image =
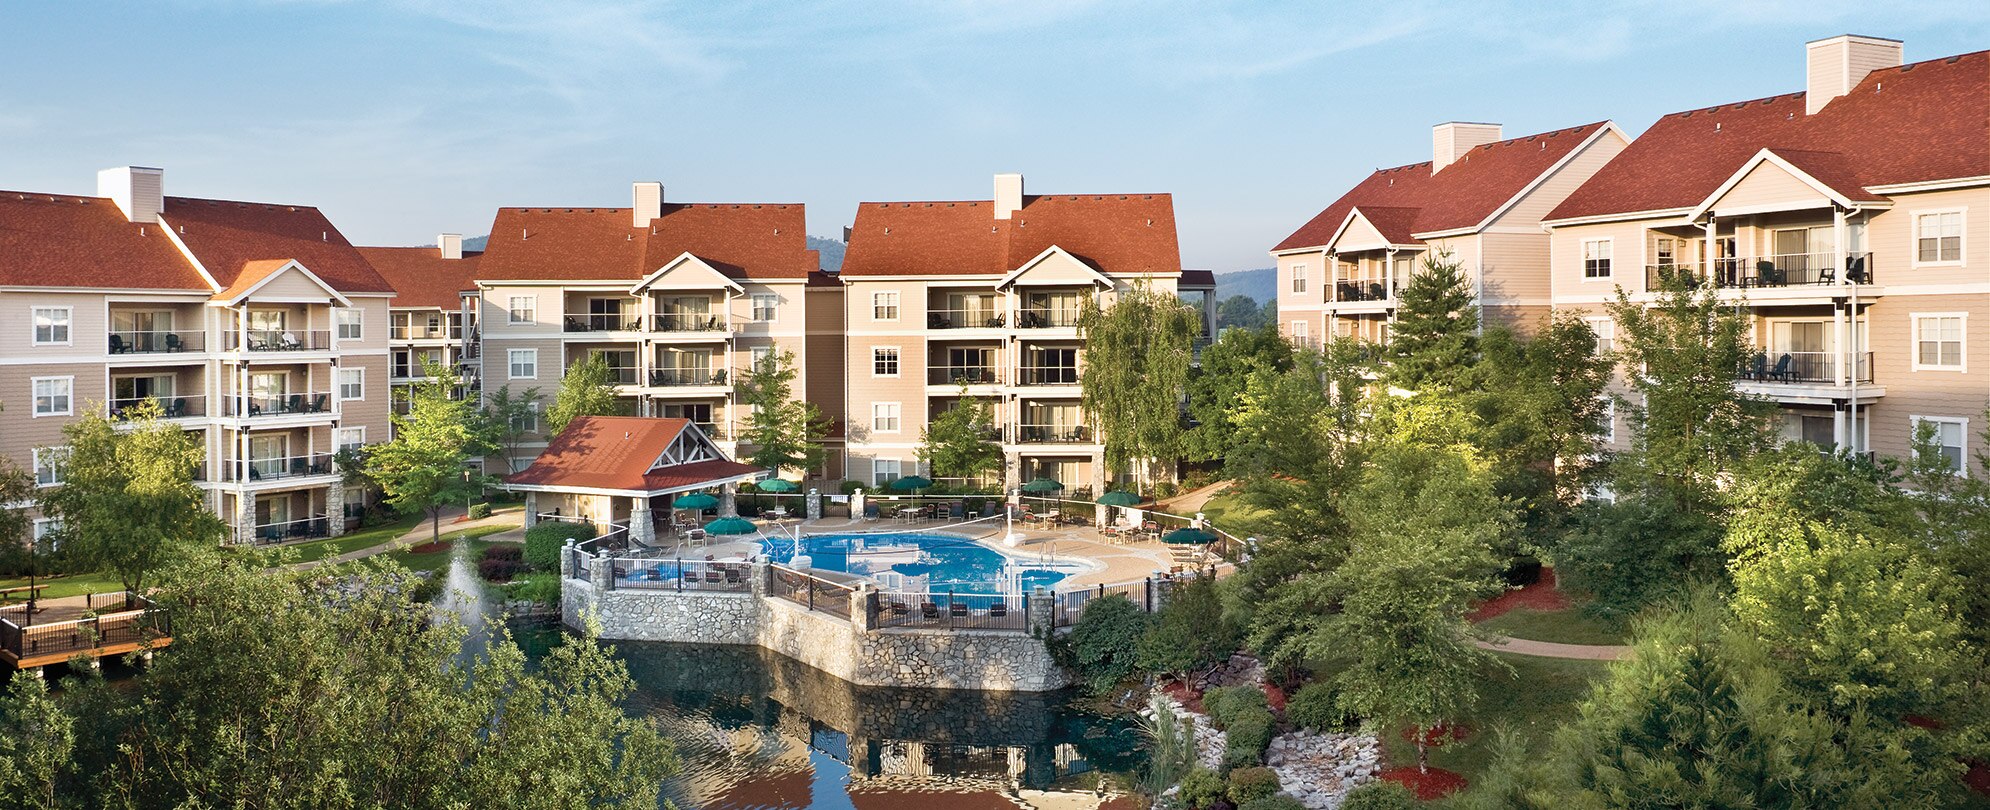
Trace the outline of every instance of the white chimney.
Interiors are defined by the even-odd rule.
[[[1024,179],[1020,173],[1001,173],[994,175],[994,218],[998,220],[1007,220],[1023,207]]]
[[[1433,174],[1461,158],[1472,148],[1501,140],[1502,127],[1498,123],[1448,122],[1434,126],[1433,132]]]
[[[1869,73],[1878,69],[1901,66],[1903,49],[1902,42],[1897,40],[1847,34],[1806,43],[1806,115],[1817,113],[1834,99],[1850,92]]]
[[[439,235],[437,241],[442,259],[451,260],[463,258],[463,238],[461,234],[445,233]]]
[[[633,225],[638,228],[647,227],[654,220],[661,216],[663,200],[663,185],[658,181],[638,181],[633,184]]]
[[[131,223],[156,224],[163,207],[163,169],[155,168],[127,166],[101,170],[98,174],[98,196],[112,199]]]

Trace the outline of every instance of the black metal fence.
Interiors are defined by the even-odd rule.
[[[1026,631],[1029,626],[1029,597],[1025,594],[984,594],[947,591],[892,591],[872,593],[868,596],[866,608],[870,614],[872,627],[900,627],[954,630],[997,630]]]
[[[811,611],[827,613],[848,620],[851,616],[853,586],[835,582],[780,565],[767,565],[767,591],[769,595],[781,598],[805,607]]]

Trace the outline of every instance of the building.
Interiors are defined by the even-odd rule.
[[[1277,308],[1283,333],[1296,342],[1316,345],[1327,336],[1386,341],[1399,290],[1425,259],[1447,254],[1463,267],[1488,321],[1524,328],[1550,313],[1549,240],[1540,219],[1625,148],[1629,138],[1609,121],[1503,140],[1498,124],[1451,122],[1434,127],[1432,160],[1373,172],[1272,249],[1278,276]]]
[[[201,435],[208,453],[200,483],[239,543],[332,535],[344,531],[347,495],[331,459],[336,449],[385,435],[387,420],[387,325],[391,288],[318,210],[310,206],[167,197],[160,168],[122,167],[100,172],[96,197],[0,191],[0,307],[16,315],[0,319],[0,359],[10,371],[0,382],[0,399],[14,406],[0,410],[0,452],[33,471],[41,486],[60,485],[51,454],[60,452],[63,426],[89,411],[115,416],[149,399],[158,401],[167,419]]]
[[[796,395],[841,388],[841,367],[812,365],[808,335],[830,332],[840,315],[840,287],[825,283],[816,252],[807,248],[804,209],[800,204],[666,203],[661,182],[637,182],[628,208],[504,208],[497,211],[485,250],[476,260],[468,321],[477,326],[466,364],[487,394],[507,385],[516,394],[536,387],[549,406],[566,369],[593,354],[605,355],[630,414],[688,419],[730,455],[738,451],[736,438],[745,417],[734,396],[737,374],[769,355],[793,356]],[[547,442],[537,426],[521,455],[528,458]]]
[[[1853,451],[1905,457],[1917,423],[1928,422],[1959,470],[1969,467],[1990,387],[1990,368],[1968,359],[1990,350],[1990,288],[1982,284],[1990,255],[1990,56],[1983,51],[1904,65],[1899,41],[1847,35],[1807,43],[1804,91],[1666,114],[1545,216],[1552,242],[1555,308],[1584,313],[1608,346],[1616,331],[1603,306],[1621,289],[1635,301],[1649,301],[1661,275],[1678,272],[1711,284],[1751,316],[1760,359],[1737,371],[1742,389],[1780,405],[1784,437]],[[1614,419],[1612,445],[1622,448],[1630,434]]]
[[[476,346],[476,310],[471,304],[480,252],[464,252],[461,234],[441,234],[435,247],[360,247],[359,252],[395,291],[390,307],[388,328],[390,402],[395,412],[406,414],[412,387],[428,378],[427,370],[432,363],[459,373],[469,388],[475,390],[477,366],[469,352]]]
[[[966,393],[991,401],[1007,461],[1004,477],[1011,485],[1040,476],[1101,493],[1107,483],[1100,436],[1080,407],[1082,367],[1076,317],[1087,299],[1106,304],[1136,283],[1179,294],[1202,311],[1206,331],[1212,318],[1213,276],[1205,271],[1182,271],[1171,198],[1168,194],[1026,195],[1020,174],[995,175],[993,200],[861,203],[851,228],[840,278],[844,286],[846,351],[839,367],[849,370],[845,410],[849,478],[877,487],[917,471],[922,428]]]

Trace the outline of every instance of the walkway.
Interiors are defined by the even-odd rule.
[[[1618,645],[1576,645],[1496,636],[1489,640],[1477,640],[1474,644],[1483,649],[1537,657],[1563,659],[1609,661],[1623,660],[1630,657],[1632,648]]]
[[[1207,502],[1231,487],[1234,482],[1225,479],[1168,499],[1163,499],[1156,504],[1160,511],[1174,514],[1191,516],[1203,509]]]
[[[397,539],[319,560],[292,564],[286,567],[292,570],[307,571],[323,565],[334,565],[394,551],[428,542],[434,533],[431,523],[425,519]],[[441,527],[443,536],[462,531],[490,526],[521,526],[524,507],[514,506],[494,511],[490,517],[457,521],[465,515],[464,510],[450,508],[441,515]],[[517,531],[522,542],[522,527]]]

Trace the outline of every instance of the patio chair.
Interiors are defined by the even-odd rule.
[[[320,393],[314,396],[311,403],[311,412],[316,413],[322,413],[328,410],[329,394]]]
[[[986,319],[984,327],[991,328],[1003,328],[1005,320],[1004,316],[999,315]]]
[[[909,615],[910,609],[908,605],[901,601],[891,601],[888,606],[888,611],[892,617],[903,617]]]
[[[929,317],[929,328],[934,329],[946,329],[951,328],[951,322],[949,318],[938,314],[931,314]]]
[[[865,503],[864,514],[865,519],[875,520],[879,518],[880,514],[879,505],[874,502]]]
[[[1384,285],[1380,283],[1370,283],[1368,286],[1368,300],[1380,301],[1386,299],[1386,289]]]
[[[738,567],[728,565],[723,570],[723,577],[727,585],[732,586],[736,586],[742,583],[743,579],[743,575]]]
[[[1797,376],[1792,366],[1794,357],[1790,354],[1784,353],[1779,358],[1775,366],[1769,373],[1769,378],[1777,381],[1794,382]]]
[[[954,520],[964,520],[966,513],[965,503],[957,501],[950,504],[948,508],[950,518]]]
[[[185,398],[181,397],[176,397],[171,402],[166,411],[165,416],[168,418],[179,418],[188,416],[188,404]]]
[[[298,350],[304,348],[303,345],[294,334],[286,332],[280,335],[281,347],[286,350]]]
[[[109,351],[113,354],[119,354],[131,351],[130,345],[126,344],[122,336],[112,333],[109,337]]]
[[[950,603],[949,608],[949,613],[952,618],[965,618],[969,616],[969,610],[967,604],[963,602],[955,601]]]
[[[1771,261],[1763,260],[1756,263],[1756,276],[1754,280],[1756,286],[1783,286],[1783,272]]]
[[[164,337],[164,343],[168,352],[179,352],[184,350],[184,343],[178,334],[172,333],[167,333]]]
[[[940,615],[940,610],[936,603],[929,601],[922,601],[920,610],[923,618],[929,620],[936,620]]]
[[[1847,263],[1846,278],[1849,282],[1859,284],[1869,283],[1870,279],[1867,274],[1866,267],[1867,257],[1861,256],[1849,257]]]
[[[988,611],[989,618],[1004,618],[1007,614],[1007,607],[1006,602],[998,600],[990,605]]]
[[[720,571],[710,567],[707,567],[704,573],[704,580],[707,584],[714,585],[720,584],[723,580],[723,576]]]
[[[300,413],[304,412],[305,402],[305,397],[301,394],[290,394],[287,399],[286,413]]]

